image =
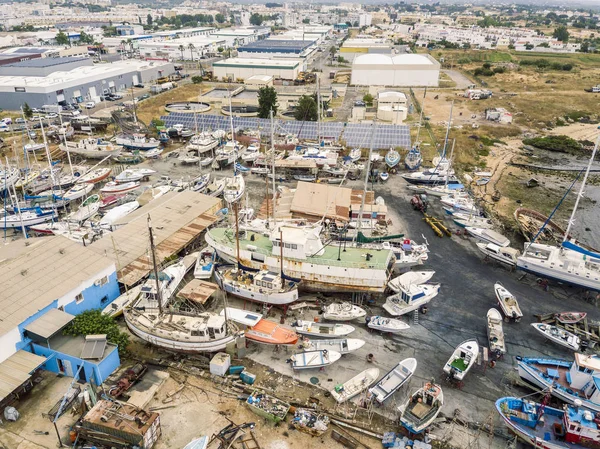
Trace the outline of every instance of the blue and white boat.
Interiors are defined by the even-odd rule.
[[[580,353],[575,353],[574,361],[559,359],[535,358],[518,358],[518,372],[521,378],[541,389],[550,391],[553,396],[566,403],[573,405],[580,400],[582,406],[595,412],[600,412],[600,358],[592,355],[584,355]]]
[[[404,162],[405,166],[408,170],[417,170],[421,166],[422,160],[422,155],[418,147],[413,147],[408,153],[405,158]]]
[[[195,265],[194,272],[194,277],[201,280],[210,279],[214,273],[216,258],[216,254],[215,250],[211,246],[207,246],[200,251],[197,258]]]
[[[251,169],[248,167],[241,165],[241,164],[236,162],[235,165],[235,170],[238,172],[245,173],[250,171]]]
[[[388,166],[388,167],[393,168],[400,162],[400,156],[398,152],[392,148],[390,148],[390,150],[386,153],[385,157],[385,161]]]
[[[592,412],[579,408],[567,406],[565,410],[561,410],[528,400],[511,397],[505,397],[497,400],[495,404],[498,412],[508,428],[526,443],[538,449],[567,449],[600,448],[600,430],[597,420]]]

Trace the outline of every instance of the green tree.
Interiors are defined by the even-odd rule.
[[[191,77],[191,80],[193,84],[201,84],[202,82],[202,76],[198,75],[196,75]]]
[[[274,116],[277,112],[277,91],[272,87],[266,86],[260,88],[258,94],[258,102],[259,106],[258,117],[265,119],[270,117],[270,111],[273,110]]]
[[[225,22],[225,16],[223,14],[219,13],[215,15],[215,19],[217,23],[222,24]]]
[[[372,106],[374,98],[373,97],[370,93],[368,93],[363,96],[363,102],[368,105],[371,106]]]
[[[570,35],[568,31],[566,26],[562,25],[555,29],[553,33],[553,37],[560,41],[566,44],[569,40]]]
[[[188,46],[189,51],[190,49],[191,61],[194,62],[194,55],[193,53],[195,49],[195,47],[191,42]]]
[[[303,95],[299,100],[295,113],[295,119],[301,121],[317,121],[318,116],[317,103],[312,96]]]
[[[147,16],[147,23],[150,27],[153,23],[153,18],[151,14],[149,13]]]
[[[94,37],[88,34],[84,32],[86,31],[81,31],[80,33],[79,42],[85,44],[93,44],[94,42]]]
[[[111,343],[118,345],[119,352],[122,356],[126,352],[126,348],[129,343],[129,337],[127,333],[120,331],[118,326],[113,318],[107,315],[102,314],[100,309],[92,309],[84,312],[76,316],[67,327],[63,331],[64,335],[78,336],[106,334],[107,340]]]
[[[55,37],[56,43],[59,45],[68,45],[70,42],[69,38],[62,30],[58,32]]]
[[[304,18],[302,21],[303,24],[309,24],[310,22],[310,18]]]
[[[181,60],[183,61],[185,59],[184,56],[184,52],[185,48],[184,45],[179,45],[179,47],[178,48],[181,53]]]
[[[257,26],[259,26],[262,24],[263,20],[262,16],[261,15],[257,13],[253,13],[250,18],[250,24]]]
[[[24,114],[25,118],[31,118],[33,114],[32,108],[25,102],[22,106],[23,116]]]

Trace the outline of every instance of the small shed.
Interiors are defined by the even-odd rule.
[[[246,79],[244,82],[247,86],[251,86],[256,88],[267,87],[273,87],[273,76],[269,75],[253,75]]]

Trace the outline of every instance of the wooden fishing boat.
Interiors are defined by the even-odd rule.
[[[247,398],[246,403],[251,411],[260,416],[272,422],[277,423],[284,421],[291,406],[287,403],[275,397],[255,391]]]
[[[366,311],[359,307],[348,302],[342,302],[340,303],[333,303],[327,306],[323,307],[323,319],[331,321],[351,321],[366,316]]]
[[[494,308],[490,308],[487,313],[487,331],[489,348],[491,352],[500,355],[506,353],[505,341],[504,337],[502,321],[503,321],[502,316],[498,310]]]
[[[357,350],[365,345],[365,341],[360,339],[315,339],[311,340],[305,337],[302,340],[302,349],[306,351],[325,349],[331,349],[341,353],[343,355]]]
[[[102,310],[102,314],[110,316],[115,318],[123,314],[124,309],[130,304],[138,298],[140,294],[142,285],[141,284],[132,288],[125,293],[116,298],[112,303],[107,306]]]
[[[579,351],[581,342],[579,337],[574,334],[556,326],[543,323],[531,323],[532,327],[546,338],[551,341],[574,351]]]
[[[579,322],[583,320],[588,314],[584,312],[563,312],[555,314],[555,318],[562,324],[574,324]]]
[[[340,385],[336,385],[330,392],[332,397],[339,403],[345,402],[368,389],[378,378],[380,370],[377,368],[369,368]]]
[[[525,208],[517,208],[514,213],[514,217],[522,234],[530,242],[537,234],[536,242],[543,243],[554,243],[558,244],[562,242],[566,231],[554,221],[550,219],[546,216],[534,210]],[[540,233],[542,227],[545,229]]]
[[[512,319],[516,322],[519,322],[523,316],[522,312],[516,299],[507,289],[503,287],[501,283],[497,282],[494,286],[495,293],[498,300],[499,305],[503,312],[507,321]]]
[[[376,385],[369,389],[369,391],[377,402],[382,403],[394,394],[398,390],[409,381],[416,369],[417,365],[417,360],[414,358],[408,358],[401,361],[382,378],[378,381]]]
[[[332,351],[325,349],[320,349],[322,350],[307,351],[294,354],[291,358],[292,369],[297,370],[321,368],[330,365],[337,361],[341,358],[341,354],[336,351]]]
[[[351,325],[338,323],[334,324],[320,323],[299,320],[293,325],[297,333],[314,337],[321,338],[342,337],[354,332],[355,328]]]
[[[476,362],[479,351],[479,346],[477,340],[471,339],[473,340],[467,340],[461,343],[455,350],[444,366],[443,371],[449,375],[452,378],[456,380],[463,380],[468,372]]]
[[[404,403],[397,408],[401,414],[400,421],[403,427],[413,434],[419,434],[426,430],[435,420],[440,412],[444,402],[444,396],[441,386],[431,382],[426,382],[423,387],[418,390]]]
[[[371,329],[377,330],[382,332],[391,333],[396,333],[410,328],[410,326],[401,320],[379,316],[372,316],[367,318],[367,326]]]

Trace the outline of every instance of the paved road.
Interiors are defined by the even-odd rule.
[[[448,75],[456,84],[456,89],[466,89],[470,85],[475,84],[475,83],[458,70],[443,69],[442,72]]]

